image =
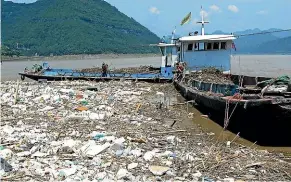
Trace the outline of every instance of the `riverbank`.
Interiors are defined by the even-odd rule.
[[[135,58],[150,57],[154,57],[161,56],[158,54],[96,54],[92,55],[72,55],[54,56],[35,56],[25,57],[27,56],[13,57],[1,56],[1,58],[3,62],[12,61],[42,61],[61,60],[82,60],[101,59],[108,59],[127,58]]]
[[[20,82],[17,90],[17,82],[1,82],[1,117],[2,121],[0,133],[2,149],[0,154],[8,164],[5,171],[1,171],[1,180],[10,181],[14,179],[25,181],[37,179],[43,181],[70,181],[74,180],[101,181],[194,181],[210,180],[231,181],[239,180],[254,181],[286,181],[291,180],[291,163],[282,160],[282,155],[255,149],[254,144],[245,146],[235,143],[238,138],[234,136],[229,142],[217,140],[215,134],[205,132],[197,125],[191,121],[200,116],[188,112],[185,102],[177,100],[178,93],[171,84],[154,84],[138,82],[108,82],[104,83],[86,82],[53,82],[45,84],[34,82]],[[15,93],[16,89],[18,94],[15,100]]]

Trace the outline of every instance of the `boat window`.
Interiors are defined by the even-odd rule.
[[[195,43],[194,46],[194,50],[197,51],[199,50],[199,43]]]
[[[207,50],[207,43],[204,43],[205,50]]]
[[[180,47],[178,47],[177,49],[178,53],[180,51]]]
[[[186,50],[191,51],[193,50],[193,44],[188,44],[188,49]]]
[[[207,50],[211,50],[212,48],[212,43],[207,43]]]
[[[218,50],[219,48],[219,43],[218,42],[214,42],[213,46],[213,50]]]
[[[199,49],[200,51],[204,50],[204,43],[199,43]]]
[[[226,42],[221,42],[221,49],[226,49]]]

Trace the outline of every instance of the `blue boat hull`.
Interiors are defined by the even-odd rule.
[[[108,73],[105,78],[101,73],[92,73],[80,72],[70,69],[52,69],[44,70],[40,73],[33,73],[23,72],[19,73],[20,76],[23,81],[26,77],[30,79],[38,81],[40,79],[46,80],[49,81],[54,81],[75,80],[101,81],[118,80],[122,79],[129,80],[147,81],[154,82],[165,82],[172,81],[173,77],[172,69],[170,68],[166,70],[161,73],[132,73],[134,74],[126,73]]]

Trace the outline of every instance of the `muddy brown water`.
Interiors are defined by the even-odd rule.
[[[232,141],[247,147],[255,148],[259,150],[266,150],[270,152],[279,153],[283,153],[285,157],[290,158],[290,159],[286,159],[291,162],[291,151],[291,147],[280,147],[262,146],[256,145],[256,144],[245,139],[237,136],[238,135],[227,130],[223,130],[223,127],[216,123],[212,120],[207,117],[206,116],[204,112],[204,114],[202,113],[197,109],[195,107],[192,103],[188,103],[187,105],[187,102],[180,94],[176,92],[176,94],[170,94],[161,95],[152,99],[152,101],[158,103],[162,103],[168,107],[170,107],[176,104],[185,105],[185,109],[186,109],[188,113],[193,113],[193,119],[186,120],[188,121],[183,121],[186,126],[193,127],[198,126],[203,131],[209,134],[211,138],[215,141],[225,142],[225,146],[227,141]],[[212,137],[211,135],[212,132]]]
[[[287,157],[291,157],[291,147],[280,147],[264,146],[260,146],[253,143],[243,138],[239,137],[236,136],[238,135],[227,130],[223,130],[223,127],[211,120],[206,115],[202,113],[198,110],[190,103],[189,102],[187,109],[189,113],[193,113],[193,120],[192,118],[193,123],[201,127],[201,129],[205,132],[210,133],[214,133],[213,138],[218,141],[223,142],[226,144],[227,141],[233,141],[244,146],[255,148],[259,150],[266,150],[270,152],[281,153],[282,153]],[[181,96],[177,96],[177,100],[181,103],[186,102],[186,100]]]

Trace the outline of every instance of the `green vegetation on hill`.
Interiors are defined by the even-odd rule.
[[[102,0],[40,0],[31,4],[18,4],[2,0],[2,44],[14,50],[18,50],[24,55],[33,55],[37,54],[46,56],[51,55],[86,54],[115,53],[133,54],[134,53],[154,53],[158,52],[157,47],[150,47],[149,44],[158,42],[159,38],[153,33],[133,19],[120,12],[113,6]]]
[[[6,46],[1,46],[1,55],[10,57],[17,56],[19,57],[20,56],[20,52],[16,50],[13,50]]]

